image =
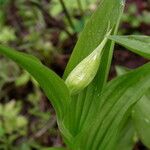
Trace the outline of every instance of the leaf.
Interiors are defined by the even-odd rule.
[[[97,102],[98,108],[96,108],[97,113],[92,119],[94,120],[91,122],[87,122],[85,127],[83,131],[76,137],[75,142],[76,140],[76,145],[75,149],[94,150],[110,150],[115,149],[117,139],[120,132],[120,128],[124,122],[125,118],[126,118],[130,115],[131,107],[144,95],[146,90],[150,87],[150,63],[147,64],[137,69],[117,78],[109,82],[105,87],[100,97],[97,94],[97,99],[99,99]]]
[[[121,130],[117,143],[116,149],[119,150],[121,149],[126,150],[132,150],[136,141],[134,141],[135,132],[135,128],[134,130],[132,119],[131,116],[130,116],[127,121],[125,125]],[[115,67],[116,69],[117,76],[120,76],[125,74],[129,72],[130,71],[131,71],[130,69],[122,66],[117,66]]]
[[[133,124],[130,117],[129,118],[127,121],[127,122],[123,128],[120,133],[120,135],[117,142],[116,150],[133,150],[133,148],[135,143],[134,138],[135,134],[135,130],[133,126]]]
[[[39,83],[42,88],[48,97],[51,101],[57,113],[59,118],[62,118],[68,106],[69,100],[70,99],[69,92],[63,80],[59,77],[52,71],[45,66],[41,64],[39,60],[36,58],[30,55],[25,54],[14,50],[8,47],[1,45],[0,46],[0,53],[3,54],[13,60],[17,63],[22,67],[28,71]]]
[[[83,31],[79,37],[79,39],[74,49],[64,74],[64,78],[66,79],[69,74],[75,67],[80,62],[92,52],[102,41],[107,32],[108,26],[108,25],[111,27],[109,28],[114,30],[115,26],[116,28],[116,23],[121,14],[121,13],[123,9],[122,4],[123,4],[123,0],[117,0],[119,1],[111,0],[102,0],[99,5],[99,6],[95,12],[89,20],[85,26]],[[110,42],[109,45],[110,47]],[[113,12],[113,16],[112,14]]]
[[[108,26],[113,30],[112,34],[116,34],[123,9],[123,0],[101,0],[99,5],[97,9],[85,26],[74,49],[64,74],[64,79],[66,79],[70,72],[85,58],[101,43],[105,36],[106,35]],[[101,59],[101,63],[100,65],[96,76],[90,85],[78,94],[74,96],[72,96],[69,113],[66,117],[65,123],[67,127],[69,129],[73,136],[76,136],[80,131],[83,127],[85,122],[93,115],[95,110],[91,109],[91,105],[92,107],[94,105],[96,108],[95,104],[97,100],[94,95],[100,94],[101,91],[107,80],[107,78],[111,62],[113,50],[114,43],[110,41],[109,41],[104,48],[104,52]]]
[[[149,141],[150,137],[150,99],[147,98],[149,97],[143,96],[142,98],[136,105],[133,109],[132,113],[132,117],[134,122],[134,125],[137,131],[139,137],[143,143],[143,144],[149,148],[150,148],[150,139]]]
[[[115,67],[116,69],[117,76],[120,76],[125,74],[130,71],[132,71],[130,69],[122,66],[117,66]]]
[[[125,47],[129,50],[146,58],[150,59],[150,36],[133,35],[128,35],[130,36],[109,36],[108,38]]]
[[[138,134],[138,139],[139,137],[141,141],[149,148],[150,148],[150,140],[149,142],[150,136],[150,96],[150,92],[148,88],[148,91],[144,93],[146,94],[135,104],[135,105],[132,110],[132,114],[131,114],[134,125],[135,128]],[[129,70],[129,69],[124,67],[118,66],[120,67],[116,67],[120,70],[119,71],[118,73],[124,74],[128,72]]]

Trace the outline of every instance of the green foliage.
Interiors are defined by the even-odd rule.
[[[128,128],[131,129],[127,131],[129,131],[133,128],[133,124],[134,122],[134,126],[139,137],[142,142],[148,147],[150,147],[149,143],[150,145],[148,138],[149,140],[150,135],[149,130],[149,118],[150,114],[149,109],[150,104],[149,89],[147,90],[149,91],[146,91],[144,96],[139,100],[133,108],[132,111],[130,121],[132,118],[133,122],[133,123],[128,125]],[[118,65],[116,70],[118,75],[121,75],[126,73],[130,71],[129,69],[124,67],[119,66]],[[135,130],[132,134],[131,132],[131,137],[133,138],[134,133],[135,135]],[[129,139],[128,137],[128,141],[129,143]]]
[[[16,86],[21,86],[25,85],[31,80],[35,86],[38,86],[38,83],[28,72],[24,71],[16,80],[15,82]]]
[[[150,140],[149,142],[150,134],[150,108],[149,110],[150,104],[150,100],[145,94],[140,101],[136,104],[136,107],[134,107],[132,112],[132,116],[134,123],[136,130],[137,128],[137,133],[142,142],[149,148],[150,148]]]
[[[10,101],[5,104],[0,104],[0,149],[4,149],[19,150],[30,150],[34,148],[37,150],[41,150],[45,146],[42,146],[31,137],[28,136],[28,129],[30,124],[31,124],[32,120],[29,122],[27,115],[22,115],[21,113],[24,108],[23,107],[23,103],[18,100],[13,100],[11,101]],[[26,100],[25,103],[29,103],[32,107],[28,109],[28,115],[34,117],[34,123],[32,123],[33,127],[29,127],[33,135],[40,136],[39,134],[43,128],[44,127],[45,128],[52,119],[51,120],[51,115],[49,111],[44,111],[46,112],[41,111],[38,104],[41,96],[41,91],[37,88],[39,87],[35,87],[35,92],[31,94],[28,95]],[[47,131],[50,135],[54,131],[50,128],[45,131],[46,133]],[[19,142],[20,138],[24,142]]]
[[[16,80],[17,77],[19,73],[19,69],[17,65],[16,67],[16,64],[9,60],[5,59],[1,59],[0,62],[0,89],[1,93],[0,95],[1,99],[5,94],[5,91],[3,90],[2,89],[5,84],[11,83]]]
[[[119,23],[120,16],[123,10],[123,6],[121,1],[107,1],[107,0],[102,2],[99,6],[97,10],[92,16],[90,20],[87,23],[84,29],[81,34],[72,54],[66,69],[65,71],[64,78],[65,79],[75,66],[92,52],[101,42],[104,38],[107,32],[108,25],[109,23],[111,30],[112,28],[112,34],[117,31],[118,24],[116,24],[117,20]],[[84,129],[89,122],[93,122],[93,116],[95,119],[95,114],[97,111],[97,96],[100,95],[101,91],[103,87],[106,82],[109,69],[111,61],[111,59],[113,51],[113,43],[109,41],[104,48],[104,50],[103,54],[101,58],[101,62],[97,73],[94,79],[90,84],[88,84],[90,85],[77,95],[73,96],[71,100],[71,104],[70,113],[68,117],[66,118],[69,118],[69,126],[67,125],[73,135],[76,136]],[[68,119],[66,119],[66,122],[68,122]],[[103,20],[103,22],[100,21]],[[114,14],[113,16],[111,15]]]
[[[19,114],[21,110],[21,104],[14,101],[10,101],[10,102],[4,105],[0,104],[0,138],[1,148],[4,147],[9,148],[10,144],[11,146],[15,140],[20,136],[25,136],[27,133],[27,120],[24,116]],[[11,135],[10,137],[6,137],[9,135]]]
[[[136,4],[136,2],[133,2],[133,3],[129,5],[126,11],[123,15],[122,18],[122,22],[129,24],[131,27],[132,28],[137,28],[141,26],[141,24],[149,24],[150,22],[150,12],[147,10],[145,10],[141,12],[140,13]],[[123,34],[126,30],[125,27],[124,29],[122,29]],[[138,33],[138,31],[134,32],[137,33]]]
[[[57,112],[59,117],[61,118],[64,113],[69,102],[69,92],[67,88],[62,79],[59,78],[54,72],[50,70],[39,62],[37,59],[32,56],[19,52],[16,51],[5,46],[0,45],[0,49],[3,54],[9,57],[16,62],[26,69],[39,83],[45,92],[47,96],[51,99],[54,106]],[[59,95],[58,96],[57,91],[59,91]],[[28,63],[27,65],[27,62],[30,62],[30,64]],[[54,94],[55,93],[57,94]]]
[[[124,14],[122,18],[122,20],[125,22],[129,22],[127,23],[131,24],[132,27],[138,27],[140,24],[139,15],[136,19],[135,17],[136,11],[137,13],[137,8],[135,4],[131,4],[133,5],[130,5],[127,12],[125,13]]]
[[[25,130],[22,130],[22,128],[26,127],[27,122],[26,118],[22,116],[18,116],[18,115],[20,111],[20,107],[21,105],[17,107],[16,106],[15,101],[11,101],[5,105],[0,105],[0,115],[2,119],[1,122],[2,120],[1,129],[3,126],[3,130],[6,131],[4,132],[10,134],[14,132],[15,131],[20,131],[20,132]]]
[[[133,147],[134,141],[128,141],[133,139],[134,129],[128,120],[131,115],[132,109],[133,107],[133,116],[135,123],[135,128],[137,129],[139,137],[146,146],[150,146],[147,140],[148,134],[141,130],[141,126],[149,131],[149,122],[148,111],[142,111],[149,108],[144,105],[139,104],[146,92],[150,87],[150,62],[136,69],[118,77],[113,80],[108,82],[108,75],[112,58],[114,42],[110,40],[104,44],[102,55],[98,55],[101,62],[95,70],[96,74],[90,82],[87,79],[88,84],[73,95],[70,95],[69,89],[65,83],[65,81],[72,70],[81,62],[86,59],[105,38],[108,31],[108,24],[112,32],[112,36],[109,38],[116,42],[121,41],[120,44],[122,44],[122,41],[126,40],[123,45],[126,46],[133,51],[148,58],[149,37],[131,36],[132,38],[121,37],[117,40],[114,40],[117,30],[124,7],[124,0],[102,0],[97,9],[91,17],[82,32],[74,49],[62,79],[55,73],[42,64],[38,59],[30,55],[22,53],[3,45],[0,45],[0,53],[10,58],[30,73],[39,84],[51,102],[57,113],[57,117],[58,125],[68,149],[75,150],[110,150],[119,148],[123,143],[126,148],[130,149]],[[140,106],[141,113],[136,113],[135,115],[137,105]],[[141,118],[145,117],[147,124],[143,125]],[[63,148],[49,148],[50,150],[61,149],[65,149]],[[125,138],[119,141],[120,136],[123,136],[124,134]],[[125,133],[126,129],[130,132]],[[4,132],[1,129],[1,134]]]
[[[110,36],[109,38],[119,44],[125,47],[133,52],[138,54],[146,58],[150,59],[150,37],[148,36],[135,35],[132,35],[128,36]]]
[[[131,120],[131,119],[130,117],[127,121],[127,122],[123,128],[122,129],[120,133],[120,135],[118,139],[117,146],[116,150],[117,149],[118,150],[122,149],[123,150],[132,150],[134,146],[137,141],[135,141],[135,130],[133,124]]]
[[[91,82],[94,78],[97,73],[101,60],[102,55],[103,53],[103,49],[108,40],[107,37],[104,37],[104,39],[96,49],[88,56],[79,63],[68,76],[65,82],[69,89],[72,94],[75,94],[82,90],[86,87],[87,87],[90,82],[91,84]],[[108,31],[110,32],[106,34],[109,34],[110,36],[111,31]]]
[[[108,84],[104,89],[100,97],[98,98],[100,99],[97,103],[98,107],[97,110],[97,114],[94,118],[92,122],[87,124],[85,128],[89,127],[88,128],[85,135],[85,133],[81,134],[85,139],[81,143],[84,149],[112,149],[118,133],[121,127],[121,124],[123,124],[124,120],[123,118],[128,116],[128,112],[132,105],[144,94],[145,90],[149,87],[147,82],[149,78],[149,77],[144,75],[149,74],[147,68],[150,65],[148,64],[132,72],[118,78],[117,78],[109,83]],[[140,83],[141,80],[143,82],[145,83]],[[129,102],[127,99],[130,98]],[[145,81],[143,80],[145,76]],[[83,143],[84,141],[86,145]]]
[[[0,31],[0,41],[1,43],[5,43],[6,44],[8,42],[16,40],[16,38],[14,30],[8,27],[4,27],[6,28],[2,28]]]

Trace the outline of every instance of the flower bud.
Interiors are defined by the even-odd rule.
[[[94,78],[97,73],[99,67],[102,54],[103,50],[104,47],[107,41],[107,36],[110,35],[111,31],[111,29],[106,36],[97,48],[89,55],[80,62],[71,72],[68,76],[65,82],[69,89],[71,93],[71,94],[75,94],[82,90],[87,86],[89,85],[89,84]]]

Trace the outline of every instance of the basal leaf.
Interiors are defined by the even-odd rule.
[[[121,45],[125,47],[129,50],[142,56],[146,58],[150,59],[150,36],[133,35],[132,35],[128,36],[109,36],[109,40],[110,39]]]
[[[131,114],[133,121],[134,128],[135,127],[138,134],[138,137],[143,143],[144,144],[148,147],[150,148],[150,141],[149,143],[150,135],[150,116],[149,118],[150,114],[150,110],[149,112],[150,108],[150,92],[148,88],[148,91],[146,91],[144,96],[136,103],[132,110],[132,116]],[[130,69],[121,66],[117,66],[117,74],[120,75],[127,73],[129,70]]]
[[[136,103],[132,110],[132,115],[131,115],[133,120],[134,126],[138,134],[138,137],[143,143],[144,144],[148,147],[150,148],[150,141],[149,143],[150,135],[150,108],[149,110],[150,106],[150,93],[149,88],[147,92],[146,90],[145,93],[143,97]],[[119,75],[127,73],[129,70],[129,69],[124,67],[118,66],[117,67],[117,74]],[[128,140],[132,141],[129,139],[128,139]]]
[[[94,120],[91,122],[87,122],[85,127],[83,131],[77,136],[75,141],[77,141],[76,146],[78,146],[74,149],[95,150],[110,150],[114,149],[119,133],[121,125],[124,121],[124,117],[125,118],[130,115],[131,107],[144,95],[146,90],[150,87],[150,63],[147,64],[137,69],[117,78],[107,84],[102,93],[101,96],[97,96],[98,102],[97,101],[98,108],[96,108],[97,114],[92,119]]]
[[[133,124],[131,120],[131,117],[129,117],[129,120],[128,118],[127,122],[123,128],[120,132],[120,136],[118,138],[116,149],[117,150],[133,150],[133,148],[135,144],[134,138],[135,134],[135,130],[133,126]]]
[[[132,150],[136,141],[134,141],[135,133],[135,131],[132,120],[132,117],[130,116],[121,130],[119,134],[119,137],[117,143],[116,149],[119,150],[121,149],[126,150]],[[120,76],[125,74],[129,72],[130,71],[131,71],[130,69],[122,66],[117,66],[115,67],[116,69],[117,76]]]
[[[150,139],[149,141],[150,137],[150,100],[147,96],[143,96],[141,100],[137,103],[135,107],[133,107],[132,116],[134,123],[134,125],[137,131],[139,137],[143,143],[144,144],[149,148],[150,148]]]

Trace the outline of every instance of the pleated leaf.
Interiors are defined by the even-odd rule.
[[[117,143],[116,150],[121,150],[119,149],[126,150],[132,150],[136,142],[135,139],[136,134],[135,133],[135,129],[133,125],[132,117],[130,116],[121,130],[119,134],[119,137]],[[115,67],[116,69],[117,76],[120,76],[125,74],[129,72],[130,71],[131,71],[130,69],[122,66],[117,66]]]
[[[130,116],[128,120],[127,121],[127,122],[123,128],[122,130],[121,128],[120,135],[118,138],[116,149],[117,150],[133,150],[134,146],[136,141],[134,140],[135,134],[135,130]]]
[[[76,137],[76,145],[75,149],[77,150],[81,149],[88,150],[110,150],[115,149],[117,139],[120,132],[120,127],[121,129],[122,125],[131,112],[131,107],[144,95],[146,90],[150,87],[150,63],[149,63],[139,68],[124,75],[119,77],[112,81],[107,84],[102,93],[101,96],[97,96],[97,101],[98,109],[94,108],[92,109],[96,109],[97,113],[93,118],[92,122],[87,122],[85,127],[83,131]]]
[[[132,117],[134,122],[134,125],[137,131],[139,137],[143,143],[143,144],[149,148],[150,148],[150,100],[146,95],[142,97],[142,98],[136,105],[133,109],[132,113]]]
[[[143,142],[143,144],[149,148],[150,148],[150,139],[149,141],[150,137],[150,92],[149,88],[147,92],[146,90],[145,93],[143,97],[136,103],[132,110],[132,118],[134,125],[135,128],[138,134],[138,138]],[[117,68],[117,74],[120,75],[124,74],[130,71],[128,70],[130,69],[120,66],[115,67]],[[130,140],[131,143],[130,137],[128,140]],[[131,125],[133,125],[132,123]]]

